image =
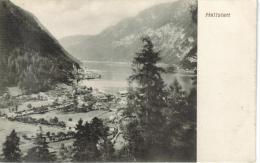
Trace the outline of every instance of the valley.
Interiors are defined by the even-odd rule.
[[[48,132],[57,136],[60,133],[67,133],[75,131],[75,127],[79,120],[90,121],[95,117],[103,119],[104,121],[110,128],[111,139],[117,138],[113,140],[115,144],[117,144],[115,148],[119,149],[123,146],[121,145],[122,138],[116,134],[120,125],[119,120],[123,118],[121,114],[126,106],[126,95],[128,87],[127,79],[131,74],[131,65],[126,62],[116,62],[84,61],[84,66],[87,67],[88,72],[93,72],[101,75],[101,78],[93,79],[82,79],[77,85],[71,86],[63,84],[59,84],[55,89],[46,92],[42,92],[35,94],[23,95],[19,88],[9,88],[9,92],[0,97],[0,102],[2,105],[7,101],[7,107],[1,106],[0,111],[1,114],[0,123],[5,125],[1,125],[0,130],[0,140],[4,141],[6,136],[10,133],[12,128],[17,127],[18,134],[21,138],[21,150],[25,152],[34,145],[30,143],[40,131],[40,128],[45,135]],[[176,79],[179,81],[184,89],[188,94],[193,87],[192,80],[193,75],[189,74],[165,74],[164,77],[165,81],[170,84]],[[57,141],[49,143],[50,147],[54,144],[66,142],[66,144],[72,144],[73,140],[72,138],[68,140],[61,139]],[[56,145],[50,149],[57,153],[59,149]],[[56,116],[58,120],[57,123],[51,123],[51,120],[55,118]],[[77,99],[77,104],[73,103],[75,98]],[[12,103],[8,105],[8,100],[12,101]],[[57,125],[59,121],[64,125]],[[1,147],[3,142],[0,142],[0,149]],[[23,138],[28,136],[28,140]],[[38,110],[44,111],[39,113]],[[77,88],[77,93],[74,92]]]
[[[125,17],[120,19],[119,23],[107,27],[100,33],[93,35],[79,35],[66,37],[58,40],[50,33],[30,11],[25,10],[11,0],[0,0],[0,150],[0,161],[26,161],[37,162],[66,161],[70,162],[93,161],[157,161],[163,159],[169,161],[176,160],[181,161],[185,160],[184,154],[188,153],[188,160],[194,161],[196,157],[196,144],[197,48],[196,24],[190,11],[191,4],[189,0],[182,0],[158,4],[143,10],[133,17]]]

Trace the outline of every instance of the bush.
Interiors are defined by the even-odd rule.
[[[30,109],[32,108],[32,105],[30,103],[26,106]]]
[[[50,123],[55,124],[57,124],[59,121],[57,117],[52,118],[54,119],[50,119]]]

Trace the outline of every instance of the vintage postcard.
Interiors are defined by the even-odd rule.
[[[256,128],[256,0],[251,0],[0,0],[0,162],[176,162],[255,162]]]

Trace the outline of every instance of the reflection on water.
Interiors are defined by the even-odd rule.
[[[126,90],[128,86],[127,78],[132,74],[131,68],[131,64],[130,63],[122,62],[103,62],[85,61],[84,64],[88,69],[94,71],[102,75],[101,79],[87,80],[81,81],[80,85],[92,86],[90,87],[96,88],[102,91],[106,91],[114,93],[115,92],[122,90]],[[179,81],[185,91],[188,92],[194,87],[191,78],[193,77],[192,75],[174,74],[165,74],[164,73],[163,78],[166,83],[167,84],[171,84],[175,79]]]

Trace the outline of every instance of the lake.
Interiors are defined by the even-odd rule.
[[[120,91],[126,90],[128,86],[128,82],[127,81],[128,77],[132,74],[131,65],[131,63],[125,62],[111,62],[91,61],[83,61],[84,66],[86,66],[89,70],[94,71],[100,74],[101,74],[101,79],[82,80],[80,84],[99,89],[101,91],[113,93]],[[163,74],[162,76],[166,84],[171,84],[175,79],[179,81],[183,88],[187,93],[194,87],[191,78],[195,75],[179,74],[172,74],[166,73],[168,74]]]

